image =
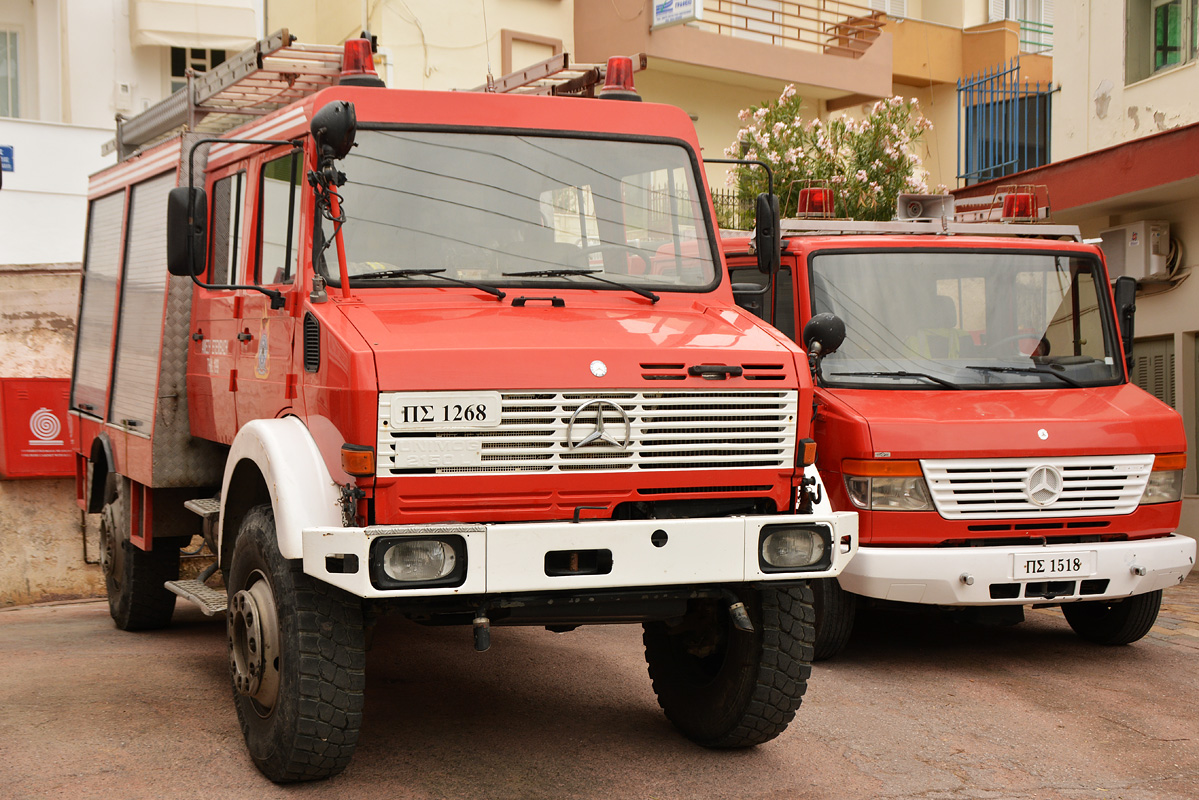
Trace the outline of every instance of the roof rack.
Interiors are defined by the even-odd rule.
[[[564,52],[545,60],[473,88],[468,91],[517,94],[594,97],[597,86],[602,86],[606,78],[607,64],[571,64],[569,53]],[[643,53],[632,56],[634,73],[647,69],[647,56]]]
[[[140,151],[185,129],[217,135],[242,124],[247,116],[265,115],[314,92],[337,83],[342,65],[343,47],[334,45],[296,44],[296,38],[286,29],[281,29],[207,72],[197,74],[188,69],[186,86],[137,115],[126,119],[118,116],[116,138],[104,144],[101,149],[103,156],[116,151],[120,160],[125,160]]]
[[[845,219],[782,219],[779,227],[783,235],[819,234],[824,235],[853,234],[921,234],[989,236],[1017,236],[1047,238],[1067,237],[1081,242],[1080,228],[1074,225],[1026,223],[982,222],[964,222],[946,219],[901,220],[883,221],[860,221]]]

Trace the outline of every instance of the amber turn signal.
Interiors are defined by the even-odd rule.
[[[1183,470],[1186,466],[1186,453],[1173,453],[1171,454],[1160,454],[1155,456],[1152,471]]]
[[[375,475],[375,453],[373,448],[363,445],[358,445],[346,443],[341,447],[341,462],[342,468],[347,474],[357,477],[369,477]]]
[[[816,460],[817,450],[817,444],[815,440],[806,438],[800,440],[801,452],[801,466],[806,467],[814,464]]]
[[[869,459],[865,460],[851,459],[845,459],[842,463],[842,472],[846,475],[869,477],[918,477],[923,475],[919,462],[912,460],[895,460]]]

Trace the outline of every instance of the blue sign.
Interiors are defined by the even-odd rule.
[[[14,172],[14,147],[9,145],[0,145],[0,171],[9,172]]]

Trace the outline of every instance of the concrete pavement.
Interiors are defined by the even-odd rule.
[[[679,738],[660,713],[649,687],[636,626],[588,628],[559,636],[539,629],[496,628],[489,653],[474,653],[467,630],[422,628],[402,620],[385,620],[369,657],[366,718],[356,758],[344,774],[323,783],[283,788],[265,781],[246,757],[230,699],[223,624],[181,603],[171,629],[140,635],[115,630],[101,601],[0,610],[0,798],[369,798],[762,798],[860,798],[941,800],[1014,798],[1155,800],[1199,797],[1199,576],[1168,591],[1159,625],[1136,645],[1103,649],[1075,637],[1057,610],[1033,610],[1024,624],[1013,628],[962,626],[930,614],[878,612],[867,615],[843,657],[817,666],[792,728],[775,741],[749,751],[713,753]]]

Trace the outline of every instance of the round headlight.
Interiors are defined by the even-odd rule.
[[[398,581],[428,581],[440,579],[453,572],[457,561],[455,552],[452,546],[442,541],[421,539],[409,539],[398,541],[388,547],[383,560],[383,570],[391,578]]]
[[[763,539],[761,547],[761,557],[766,564],[778,568],[798,568],[810,566],[820,562],[824,556],[825,548],[823,537],[815,530],[796,528],[787,528],[771,532]]]

